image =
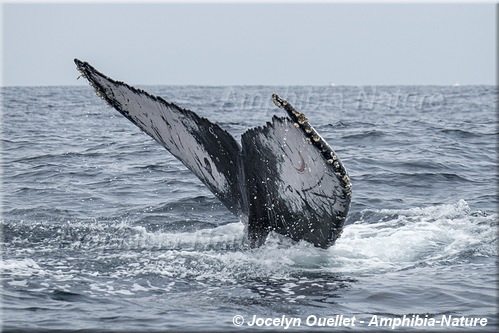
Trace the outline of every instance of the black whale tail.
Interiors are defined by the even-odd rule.
[[[189,110],[184,109],[159,97],[153,96],[144,91],[107,77],[85,62],[75,59],[75,63],[82,76],[86,78],[100,97],[164,147],[198,177],[231,212],[247,223],[248,238],[251,246],[258,246],[264,243],[269,232],[273,231],[287,236],[297,241],[305,240],[317,246],[325,248],[333,244],[340,234],[350,205],[351,185],[347,172],[337,155],[309,123],[304,114],[298,112],[287,102],[274,94],[272,99],[276,105],[286,110],[288,117],[274,117],[265,126],[250,129],[242,135],[242,146],[227,132],[217,125]]]

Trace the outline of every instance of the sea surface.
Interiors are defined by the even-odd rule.
[[[244,242],[244,227],[184,165],[95,95],[89,86],[68,87],[8,87],[2,89],[2,240],[1,281],[3,330],[176,331],[235,331],[266,328],[279,331],[317,328],[329,331],[429,330],[498,331],[497,264],[498,255],[497,88],[492,86],[407,86],[355,87],[263,86],[211,87],[189,86],[146,86],[140,87],[220,124],[238,139],[246,129],[265,124],[274,114],[285,115],[270,102],[274,91],[294,105],[333,147],[348,169],[353,186],[352,205],[342,237],[329,250],[271,235],[263,247],[250,250]],[[462,327],[451,318],[486,318],[487,326]],[[286,320],[294,320],[286,330]]]

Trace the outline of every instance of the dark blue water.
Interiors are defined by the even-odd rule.
[[[353,185],[352,208],[343,234],[335,246],[325,250],[272,235],[262,248],[250,250],[243,244],[243,226],[180,162],[93,94],[90,87],[3,88],[2,128],[3,214],[1,221],[3,236],[2,281],[3,329],[177,330],[231,330],[248,328],[253,316],[265,318],[299,318],[304,330],[314,317],[357,316],[357,329],[373,330],[392,327],[368,325],[373,318],[400,318],[404,316],[440,320],[445,316],[487,319],[487,325],[473,329],[497,331],[497,174],[497,89],[489,86],[434,87],[430,86],[364,87],[171,87],[153,86],[143,88],[213,120],[238,138],[248,128],[264,124],[274,114],[284,115],[271,102],[271,93],[277,93],[307,115],[311,123],[337,152],[349,171]],[[245,318],[242,328],[233,325],[235,315]]]

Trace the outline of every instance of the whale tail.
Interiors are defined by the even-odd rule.
[[[241,145],[227,132],[218,125],[192,112],[144,91],[107,77],[85,62],[75,59],[77,68],[95,90],[96,94],[164,147],[198,177],[230,211],[247,223],[248,239],[252,247],[262,245],[271,230],[298,241],[304,240],[324,249],[331,246],[341,233],[350,204],[351,184],[348,174],[338,156],[310,124],[304,114],[298,112],[287,102],[276,95],[272,96],[275,104],[287,112],[288,117],[275,117],[264,126],[250,129],[242,135]]]

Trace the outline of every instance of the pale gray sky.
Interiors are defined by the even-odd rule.
[[[3,85],[68,85],[85,84],[84,80],[76,81],[78,74],[73,63],[75,57],[85,60],[112,77],[133,84],[256,85],[325,85],[333,82],[339,85],[439,84],[495,84],[496,60],[496,8],[494,4],[285,4],[126,4],[3,4]]]

